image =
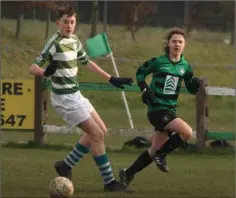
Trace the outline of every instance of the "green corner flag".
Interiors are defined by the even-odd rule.
[[[86,42],[85,42],[88,54],[91,58],[96,58],[102,56],[104,56],[111,53],[112,51],[109,44],[107,37],[105,33],[103,33],[96,35],[96,36],[86,40]]]
[[[119,77],[119,73],[117,68],[113,54],[110,46],[106,35],[105,33],[102,33],[97,35],[92,38],[86,40],[85,44],[87,49],[87,53],[89,57],[94,58],[95,58],[108,55],[109,54],[117,77]],[[134,128],[132,118],[130,113],[129,108],[124,91],[122,91],[122,96],[125,106],[126,110],[129,120],[131,128]]]

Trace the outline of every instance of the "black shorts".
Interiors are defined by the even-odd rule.
[[[159,111],[150,112],[148,113],[148,117],[149,121],[154,127],[156,131],[164,132],[166,130],[164,130],[167,125],[173,120],[178,117],[176,115],[174,112],[167,110],[157,110]]]

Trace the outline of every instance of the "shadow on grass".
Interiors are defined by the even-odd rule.
[[[57,151],[64,150],[70,150],[72,149],[74,145],[70,144],[63,144],[59,145],[59,144],[46,143],[41,146],[38,146],[35,142],[30,140],[31,141],[21,142],[11,141],[3,143],[1,143],[1,148],[23,149],[38,149],[53,150]],[[213,148],[207,147],[200,151],[199,151],[194,147],[188,147],[190,148],[182,149],[177,149],[174,153],[173,151],[173,155],[177,154],[185,154],[190,155],[188,154],[202,155],[200,154],[207,155],[216,155],[214,156],[223,155],[235,155],[235,149],[230,147],[228,148]],[[106,148],[107,152],[124,153],[141,153],[148,148],[144,148],[124,147],[117,147],[107,146]]]

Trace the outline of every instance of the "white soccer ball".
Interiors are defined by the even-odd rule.
[[[64,177],[56,177],[50,181],[49,188],[49,193],[51,198],[67,198],[71,197],[74,193],[74,187],[72,182],[68,179]]]

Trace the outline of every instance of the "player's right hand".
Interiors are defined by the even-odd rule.
[[[109,81],[111,84],[118,88],[124,89],[125,88],[124,85],[131,85],[133,82],[132,78],[126,78],[118,77],[114,77],[112,76]]]
[[[142,99],[143,103],[149,105],[147,104],[153,105],[155,100],[155,95],[153,91],[149,88],[145,88],[142,92]]]
[[[44,76],[47,77],[48,77],[54,74],[55,73],[57,68],[56,65],[52,64],[51,64],[47,66],[44,72]]]

